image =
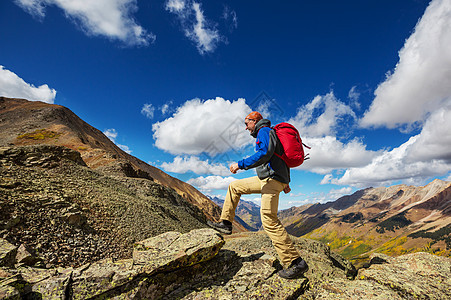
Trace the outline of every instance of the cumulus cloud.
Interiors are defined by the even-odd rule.
[[[198,158],[200,157],[192,156],[188,157],[184,157],[176,156],[173,161],[174,162],[168,163],[165,162],[160,165],[165,171],[183,174],[183,173],[192,172],[199,175],[211,174],[214,175],[225,176],[230,175],[230,170],[225,166],[219,163],[210,163],[209,160],[203,161]]]
[[[14,73],[4,68],[4,66],[0,65],[0,96],[15,98],[23,98],[32,101],[40,101],[48,103],[53,104],[56,96],[56,90],[51,88],[46,84],[41,85],[37,87],[24,81],[24,80]]]
[[[138,45],[145,46],[153,42],[156,38],[154,34],[148,32],[142,27],[136,23],[132,16],[138,9],[136,0],[35,0],[15,0],[15,3],[21,7],[27,12],[39,19],[45,18],[45,7],[55,5],[63,10],[67,18],[73,21],[84,31],[89,35],[98,36],[104,36],[115,40],[119,40],[129,45]]]
[[[217,98],[204,101],[199,99],[190,100],[184,103],[172,116],[163,121],[153,124],[152,129],[154,133],[155,146],[170,153],[177,155],[183,154],[194,155],[198,155],[202,153],[206,153],[213,156],[231,150],[238,150],[251,143],[253,139],[245,130],[243,121],[245,116],[251,111],[243,99],[231,101],[218,97]]]
[[[302,165],[298,169],[308,170],[320,174],[325,174],[333,170],[364,166],[370,163],[377,156],[378,152],[369,150],[366,149],[366,145],[356,138],[346,143],[340,142],[335,136],[327,136],[319,138],[309,138],[304,140],[312,149],[305,149],[306,152],[310,154],[311,159],[308,160]]]
[[[186,182],[196,187],[203,192],[210,192],[214,190],[226,190],[231,182],[235,180],[237,180],[233,177],[229,177],[213,176],[201,177],[203,176],[196,178],[192,178]]]
[[[409,162],[421,161],[426,162],[434,160],[440,160],[451,164],[451,106],[444,107],[434,112],[426,122],[420,134],[417,138],[415,143],[413,144],[408,153],[406,159]]]
[[[296,116],[288,121],[290,123],[296,126],[297,128],[302,130],[301,133],[309,137],[319,137],[333,135],[337,133],[344,123],[347,127],[356,121],[356,116],[352,108],[337,99],[332,91],[325,95],[318,95],[309,103],[299,108]]]
[[[379,85],[375,92],[375,98],[369,109],[360,121],[360,125],[364,127],[384,126],[391,128],[406,126],[421,125],[422,129],[420,133],[394,149],[381,151],[367,165],[351,167],[345,171],[342,175],[335,178],[332,174],[328,174],[323,178],[322,183],[330,183],[363,187],[371,186],[389,185],[397,181],[413,184],[423,184],[432,177],[441,176],[446,176],[451,168],[451,108],[451,30],[451,1],[432,0],[424,14],[417,24],[413,33],[406,41],[399,53],[399,60],[393,72],[388,72],[387,79]]]
[[[351,185],[359,187],[389,185],[396,181],[400,180],[406,183],[415,184],[421,184],[430,178],[436,176],[445,176],[451,169],[451,134],[449,131],[451,112],[450,108],[443,108],[432,115],[427,121],[420,134],[411,137],[409,140],[398,147],[391,150],[386,150],[374,158],[370,164],[362,167],[349,168],[340,178],[335,178],[330,174],[326,175],[323,179],[322,183],[330,183],[342,185]]]
[[[176,15],[180,22],[182,30],[187,38],[194,42],[200,54],[204,54],[215,50],[218,44],[222,39],[215,23],[206,19],[200,3],[189,0],[170,0],[166,2],[166,10]]]
[[[375,92],[375,98],[369,109],[359,123],[364,127],[379,126],[385,126],[389,128],[394,128],[401,125],[408,125],[418,122],[422,122],[433,112],[439,108],[451,104],[451,2],[447,0],[433,0],[416,26],[414,32],[406,41],[404,46],[399,53],[399,60],[392,74],[389,73],[388,78],[378,86]]]
[[[151,104],[144,104],[141,110],[141,113],[147,117],[147,118],[152,119],[154,116],[155,107]]]
[[[117,131],[113,128],[109,128],[111,129],[107,129],[102,133],[106,136],[115,144],[126,153],[131,154],[132,151],[130,150],[128,146],[116,143],[116,139],[118,135]]]
[[[357,137],[345,143],[337,139],[336,133],[349,131],[357,119],[355,114],[350,107],[337,99],[332,91],[324,96],[318,95],[312,101],[299,108],[295,117],[291,118],[288,122],[292,124],[299,130],[304,142],[309,145],[311,149],[305,149],[310,155],[311,159],[306,161],[299,169],[309,170],[321,174],[325,174],[335,169],[345,169],[351,167],[363,166],[371,162],[378,152],[366,150],[366,146]]]

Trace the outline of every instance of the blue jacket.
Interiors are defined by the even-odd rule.
[[[266,119],[262,119],[257,123],[254,131],[251,135],[256,138],[256,144],[255,149],[256,153],[242,160],[238,161],[239,168],[247,170],[252,168],[256,168],[257,175],[261,180],[269,177],[284,183],[290,183],[290,170],[283,160],[274,154],[274,151],[280,155],[283,153],[283,149],[275,133],[271,128],[271,122]]]

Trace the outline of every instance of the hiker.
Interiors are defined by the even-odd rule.
[[[233,181],[229,186],[222,211],[220,222],[217,223],[208,221],[209,226],[225,234],[232,234],[232,221],[234,220],[236,208],[240,199],[242,194],[248,194],[261,193],[261,217],[263,228],[270,238],[283,264],[288,267],[278,272],[280,277],[288,279],[296,278],[306,272],[308,269],[306,262],[301,258],[288,234],[277,216],[278,208],[279,194],[282,190],[287,194],[290,190],[289,184],[290,180],[290,169],[280,156],[283,151],[281,144],[275,133],[271,128],[271,122],[263,118],[260,113],[253,111],[245,119],[246,128],[256,140],[256,153],[249,157],[232,164],[230,167],[230,171],[235,174],[239,169],[247,170],[255,167],[258,176]],[[274,155],[275,152],[280,155]]]

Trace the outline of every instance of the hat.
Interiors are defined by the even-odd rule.
[[[255,120],[255,122],[257,122],[261,120],[262,119],[263,119],[262,115],[258,112],[256,111],[254,111],[250,113],[246,118],[247,119]]]

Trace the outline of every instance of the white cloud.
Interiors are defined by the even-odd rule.
[[[335,134],[344,122],[347,126],[355,122],[356,116],[352,109],[347,105],[337,99],[333,92],[331,92],[323,96],[318,95],[309,103],[299,108],[296,116],[287,121],[302,130],[301,134],[310,137],[320,137]]]
[[[231,32],[238,27],[238,20],[237,15],[235,11],[230,9],[228,6],[225,6],[223,12],[223,19],[228,23],[229,31]]]
[[[236,180],[236,178],[232,177],[211,176],[203,177],[202,176],[197,178],[193,178],[187,181],[187,183],[197,187],[199,189],[204,192],[210,192],[213,190],[226,190],[231,182]]]
[[[271,119],[273,110],[273,104],[275,103],[274,99],[267,98],[263,98],[262,101],[259,101],[259,104],[256,110],[256,111],[260,112],[263,117],[267,119]]]
[[[451,169],[451,134],[448,129],[450,125],[451,111],[448,109],[442,109],[432,115],[425,125],[421,133],[412,137],[406,142],[398,147],[390,151],[386,150],[372,160],[371,164],[361,167],[351,168],[346,171],[341,178],[335,178],[330,174],[326,175],[323,179],[322,183],[330,183],[344,185],[351,185],[360,187],[390,185],[396,181],[401,181],[412,184],[422,184],[431,177],[446,175]]]
[[[451,181],[451,172],[449,175],[445,180],[446,181]]]
[[[128,146],[119,144],[116,143],[117,146],[125,152],[129,154],[133,153],[132,152]]]
[[[145,46],[154,41],[156,37],[151,33],[147,33],[146,30],[136,23],[132,16],[138,9],[136,0],[40,0],[15,0],[16,4],[32,15],[40,19],[45,18],[45,10],[46,6],[55,5],[63,10],[67,18],[75,22],[84,31],[89,35],[99,36],[105,36],[111,39],[117,39],[129,45],[143,45]]]
[[[185,1],[183,0],[169,0],[166,5],[166,9],[171,12],[174,13],[180,12],[185,9]]]
[[[324,203],[332,201],[336,201],[338,199],[343,196],[348,195],[352,192],[352,188],[350,187],[344,187],[340,189],[331,189],[329,192],[325,193],[324,192],[318,193],[312,193],[310,197],[310,199],[308,199],[307,203],[315,203],[319,202],[320,203]]]
[[[378,153],[368,165],[351,167],[340,177],[335,178],[329,173],[323,178],[322,183],[330,183],[363,187],[370,186],[390,185],[398,181],[413,184],[422,184],[434,176],[446,176],[451,169],[451,101],[451,30],[451,1],[433,0],[416,26],[414,32],[406,41],[404,46],[399,53],[399,61],[394,71],[387,74],[387,79],[379,85],[375,92],[376,97],[369,109],[360,121],[361,126],[367,127],[378,126],[385,126],[389,128],[404,126],[423,125],[420,134],[413,136],[406,142],[391,150],[385,150]]]
[[[417,138],[416,141],[409,150],[406,158],[408,162],[424,161],[427,162],[433,160],[442,160],[448,163],[451,163],[451,105],[440,109],[433,113],[427,121],[426,121],[421,133]]]
[[[109,129],[107,129],[102,133],[106,136],[115,144],[121,149],[125,152],[129,154],[132,152],[129,148],[128,146],[116,143],[116,139],[118,135],[117,131],[113,128]]]
[[[351,105],[353,105],[356,109],[360,110],[360,105],[359,100],[360,96],[360,92],[357,91],[357,87],[355,86],[353,86],[348,93],[348,97],[351,101]]]
[[[306,153],[310,154],[311,159],[305,161],[298,169],[308,170],[320,174],[325,174],[335,169],[342,169],[365,166],[371,162],[373,158],[377,156],[378,152],[367,150],[365,146],[360,140],[356,138],[345,144],[332,135],[319,138],[313,138],[303,139],[312,149],[304,149]]]
[[[399,60],[393,73],[388,75],[388,79],[379,85],[375,92],[375,98],[371,106],[360,122],[363,127],[378,126],[384,126],[391,128],[405,124],[409,125],[418,122],[422,122],[427,119],[428,115],[444,105],[451,105],[451,2],[447,0],[432,0],[416,27],[414,32],[406,41],[404,46],[399,53]]]
[[[168,113],[172,111],[171,106],[173,103],[173,101],[172,100],[164,104],[160,107],[161,111],[162,114],[165,115]]]
[[[350,187],[344,187],[340,189],[331,189],[327,195],[328,195],[328,198],[332,199],[333,202],[343,196],[348,195],[352,192],[352,188]]]
[[[190,100],[186,102],[169,118],[161,122],[153,124],[152,128],[156,147],[176,155],[184,154],[197,155],[204,152],[210,155],[214,155],[228,151],[232,149],[238,150],[247,145],[253,142],[253,138],[245,130],[243,121],[245,116],[251,111],[242,98],[232,102],[219,97],[204,101],[197,99]]]
[[[287,121],[298,129],[304,142],[312,148],[303,150],[310,154],[311,159],[307,161],[298,168],[322,174],[328,173],[335,169],[343,169],[351,167],[363,166],[369,163],[377,154],[377,152],[367,150],[365,145],[357,138],[345,143],[339,141],[335,135],[338,132],[346,132],[351,129],[356,120],[356,115],[350,107],[337,99],[332,91],[324,96],[318,95],[310,102],[299,108],[296,116]]]
[[[141,110],[141,113],[147,117],[147,118],[152,119],[154,117],[154,113],[155,109],[152,104],[144,104]]]
[[[40,101],[48,103],[53,104],[56,96],[56,90],[51,88],[46,84],[36,87],[32,84],[27,83],[21,78],[14,73],[6,69],[0,64],[0,96],[15,98],[23,98],[32,101]]]
[[[168,163],[165,162],[160,165],[165,171],[183,174],[183,173],[192,172],[199,175],[210,174],[215,175],[226,176],[231,174],[229,169],[225,166],[221,164],[217,163],[211,163],[207,160],[208,161],[201,161],[197,156],[184,157],[176,156],[173,161],[174,162]]]
[[[324,203],[332,201],[335,201],[343,196],[352,194],[353,188],[349,187],[344,187],[339,189],[332,189],[328,192],[313,192],[308,195],[302,194],[298,196],[294,195],[293,197],[290,193],[290,199],[287,201],[282,201],[280,205],[283,205],[282,210],[294,206],[299,206],[307,204],[320,203]]]
[[[116,139],[118,134],[117,133],[115,129],[111,128],[112,129],[107,129],[102,133],[106,136],[112,141],[115,142],[115,138]]]
[[[197,2],[189,0],[170,0],[166,2],[166,10],[176,15],[180,22],[183,31],[190,40],[194,42],[200,54],[203,54],[214,51],[218,44],[222,39],[214,23],[206,19],[201,8],[201,4]]]

